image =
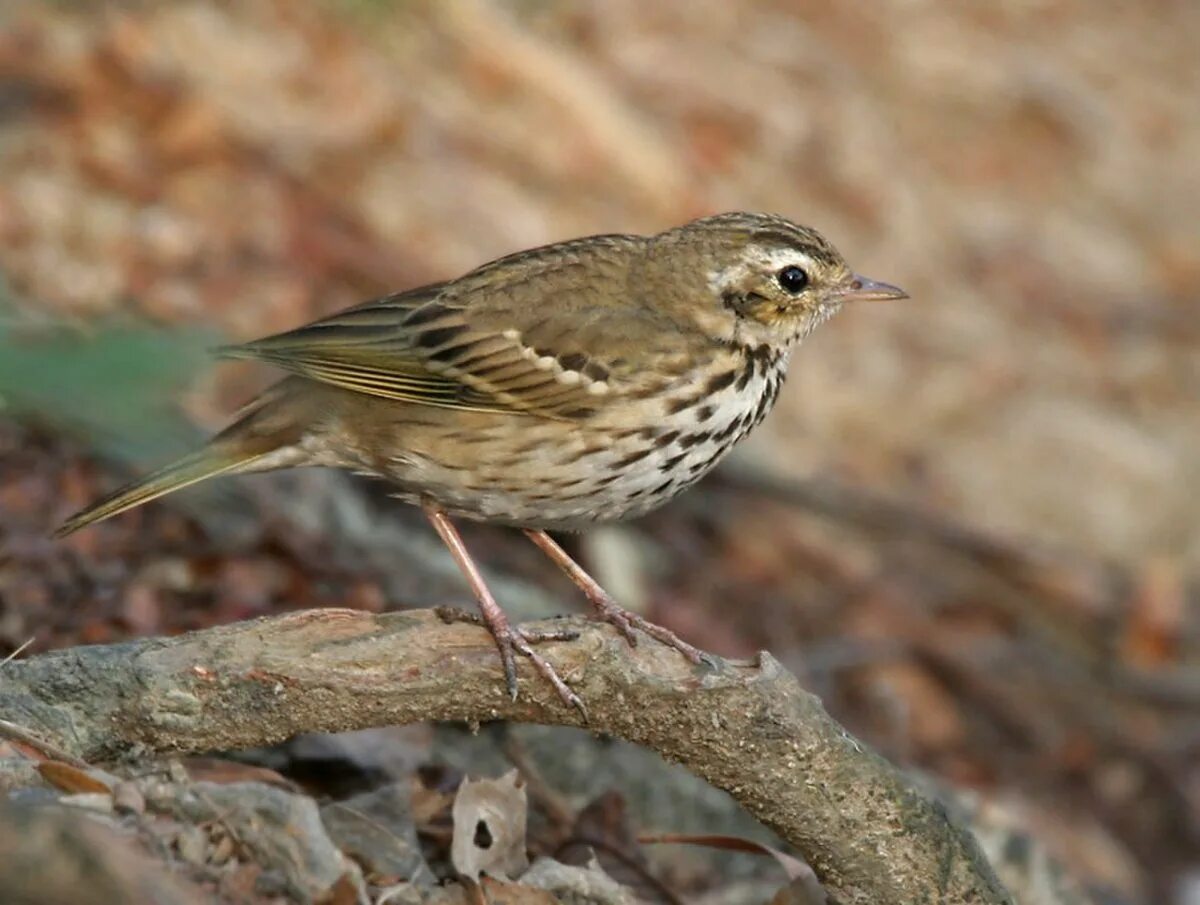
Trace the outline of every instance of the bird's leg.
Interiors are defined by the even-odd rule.
[[[676,650],[693,663],[712,662],[710,657],[681,639],[668,629],[657,625],[622,607],[555,541],[543,530],[524,529],[525,534],[580,588],[601,618],[615,626],[631,646],[636,646],[635,627]]]
[[[451,553],[471,588],[479,604],[483,622],[493,637],[500,653],[508,690],[513,700],[517,698],[517,682],[514,651],[530,659],[537,670],[549,681],[565,704],[576,707],[586,716],[586,709],[581,700],[560,678],[552,665],[532,649],[531,642],[553,637],[564,637],[557,634],[527,633],[519,628],[512,627],[506,615],[494,598],[477,566],[471,557],[457,529],[441,509],[427,502],[422,508],[435,529]]]

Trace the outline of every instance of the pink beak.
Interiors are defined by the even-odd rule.
[[[834,296],[843,301],[882,301],[909,298],[908,293],[896,286],[886,283],[873,280],[854,274],[842,289],[835,291]]]

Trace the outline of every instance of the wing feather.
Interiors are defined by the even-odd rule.
[[[645,392],[653,381],[672,376],[641,367],[628,351],[631,341],[646,349],[679,352],[679,332],[625,288],[630,253],[643,239],[628,235],[596,238],[525,252],[495,261],[455,281],[427,286],[368,302],[288,332],[220,350],[227,357],[261,360],[304,376],[364,394],[406,402],[479,411],[525,412],[550,417],[579,418],[627,392]],[[688,360],[688,355],[668,355],[677,365]]]

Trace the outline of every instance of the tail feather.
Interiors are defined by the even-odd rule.
[[[116,515],[177,490],[187,487],[214,476],[248,468],[257,460],[265,456],[266,452],[232,448],[223,449],[215,444],[201,449],[119,489],[70,517],[54,533],[54,537],[61,538],[89,525]]]

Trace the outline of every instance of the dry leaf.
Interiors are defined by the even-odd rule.
[[[1171,662],[1178,656],[1180,641],[1186,622],[1187,607],[1184,574],[1178,563],[1161,557],[1149,561],[1143,565],[1128,607],[1129,614],[1121,642],[1123,659],[1131,665],[1152,668]]]
[[[323,805],[320,810],[322,821],[337,847],[356,861],[369,878],[384,878],[433,880],[433,874],[422,856],[409,805],[409,788],[405,782],[387,785],[348,799]]]
[[[525,849],[527,808],[526,789],[517,772],[513,770],[498,779],[464,780],[460,786],[452,808],[454,829],[451,847],[451,860],[459,875],[474,879],[484,873],[512,878],[529,867]]]
[[[144,797],[140,789],[132,782],[122,779],[113,786],[113,800],[114,808],[119,812],[130,813],[139,815],[145,812],[146,805]]]
[[[485,901],[491,905],[559,905],[560,900],[548,891],[516,883],[509,883],[485,876],[480,882],[480,887],[484,894]]]
[[[780,889],[771,899],[769,905],[824,905],[826,898],[822,890],[817,886],[815,896],[813,885],[803,880],[793,880]]]
[[[647,901],[657,901],[656,880],[638,844],[637,836],[629,816],[624,798],[618,791],[610,789],[594,799],[579,814],[569,837],[559,848],[556,857],[566,865],[587,865],[595,859],[605,873]]]
[[[182,759],[182,763],[190,779],[194,782],[209,782],[221,784],[230,784],[248,782],[258,782],[291,792],[300,792],[299,787],[289,779],[269,768],[213,757],[193,756]]]
[[[429,788],[417,778],[413,779],[411,790],[411,808],[413,821],[416,826],[423,829],[427,827],[436,820],[447,817],[453,801],[453,795],[438,789]]]
[[[748,852],[772,857],[784,870],[790,882],[773,897],[772,905],[825,905],[826,897],[819,881],[809,865],[800,859],[765,844],[739,837],[716,835],[668,834],[639,836],[639,841],[644,844],[673,843],[696,845],[723,850]]]
[[[318,905],[356,905],[359,901],[358,888],[351,874],[347,873],[342,875],[326,893],[317,899]]]
[[[112,790],[109,784],[90,771],[86,771],[60,761],[47,760],[37,764],[37,770],[46,781],[61,791],[72,794],[85,793],[110,794]]]

